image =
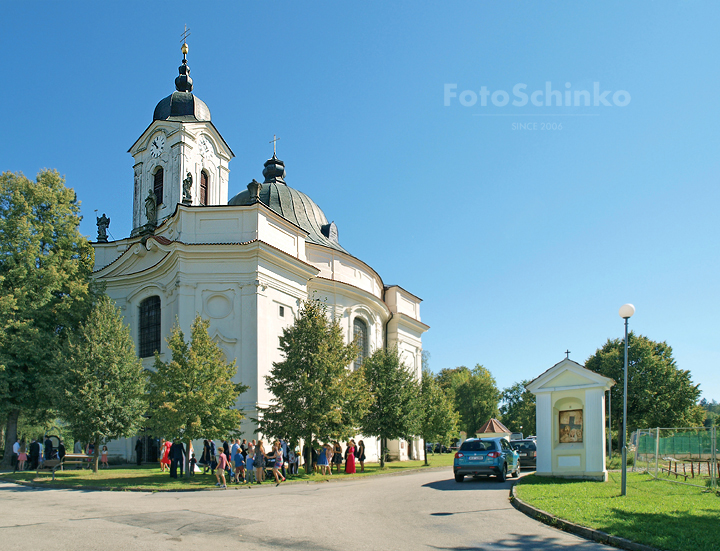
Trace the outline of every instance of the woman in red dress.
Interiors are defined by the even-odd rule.
[[[161,472],[163,472],[170,467],[170,462],[169,455],[170,447],[172,446],[172,442],[163,440],[160,449],[161,458],[160,461]]]
[[[348,443],[346,451],[346,455],[345,474],[352,474],[356,473],[355,460],[355,452],[356,448],[354,440],[351,439]]]

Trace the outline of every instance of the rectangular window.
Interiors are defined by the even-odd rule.
[[[164,193],[164,172],[162,168],[158,168],[154,176],[154,192],[156,199],[156,203],[158,206],[162,204],[164,199],[163,195]]]
[[[161,304],[160,297],[156,296],[152,296],[144,300],[140,303],[139,322],[139,354],[141,358],[152,357],[156,350],[160,351],[161,335]]]
[[[284,311],[285,313],[284,306],[279,306],[279,315],[280,317],[284,317]]]

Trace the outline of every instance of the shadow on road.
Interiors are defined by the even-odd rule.
[[[587,541],[578,540],[569,545],[558,538],[547,536],[512,534],[507,534],[507,536],[501,540],[496,541],[476,546],[446,546],[428,545],[429,548],[441,550],[462,551],[486,551],[509,550],[529,550],[538,551],[565,549],[598,549],[599,544]]]
[[[426,487],[436,490],[445,491],[472,491],[495,490],[504,490],[509,491],[515,481],[510,479],[503,483],[499,483],[495,477],[467,478],[461,483],[456,482],[454,478],[432,482],[422,485]]]

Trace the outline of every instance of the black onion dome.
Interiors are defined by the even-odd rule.
[[[211,121],[211,117],[209,109],[205,103],[190,92],[184,92],[176,91],[159,102],[154,111],[153,120],[161,120],[189,122],[207,122]]]
[[[308,232],[308,241],[314,243],[326,246],[342,252],[348,252],[339,244],[337,228],[334,222],[328,223],[326,216],[317,204],[307,195],[286,185],[284,181],[285,171],[284,163],[274,155],[265,164],[263,172],[265,178],[259,193],[259,200],[275,212]],[[253,203],[250,191],[246,189],[234,196],[227,204],[233,206],[245,206]]]
[[[185,122],[190,121],[207,122],[211,121],[211,117],[209,109],[204,102],[192,94],[193,82],[190,76],[190,70],[185,55],[179,68],[179,76],[175,78],[176,91],[159,102],[154,111],[153,120],[157,120],[180,121]],[[183,50],[184,55],[187,50]]]

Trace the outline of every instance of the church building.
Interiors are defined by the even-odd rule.
[[[406,365],[421,376],[422,334],[429,328],[420,319],[420,298],[398,285],[386,285],[376,270],[340,245],[338,229],[308,195],[287,185],[284,163],[275,154],[265,162],[259,183],[252,175],[241,176],[248,186],[228,200],[229,164],[234,154],[212,121],[209,107],[194,94],[184,43],[182,64],[175,82],[176,91],[156,104],[152,121],[130,148],[134,172],[133,229],[129,237],[109,242],[99,220],[94,276],[106,284],[106,291],[121,309],[145,368],[152,368],[156,349],[164,361],[170,357],[166,339],[177,319],[186,336],[197,313],[210,321],[210,335],[220,345],[229,361],[236,359],[238,370],[236,380],[251,388],[239,398],[237,406],[247,415],[241,427],[244,438],[256,438],[250,417],[273,399],[264,383],[273,363],[283,359],[278,342],[284,328],[292,324],[302,301],[312,296],[327,303],[329,315],[340,322],[348,343],[357,337],[361,352],[349,369],[355,369],[374,349],[397,346]],[[389,442],[391,456],[400,459],[420,456],[421,442]],[[111,442],[109,454],[130,460],[133,456],[136,438]],[[367,461],[377,460],[380,445],[373,438],[365,438]],[[153,460],[151,441],[145,441],[146,460]]]

